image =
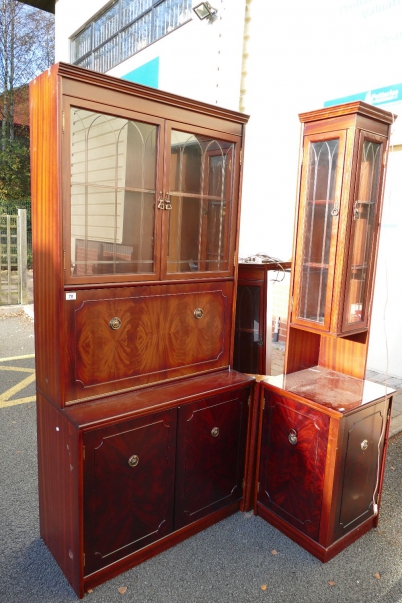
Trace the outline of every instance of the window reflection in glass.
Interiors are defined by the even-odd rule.
[[[71,108],[71,274],[77,276],[124,273],[148,273],[154,271],[154,230],[157,128],[153,125],[97,113],[83,109]]]
[[[169,217],[168,272],[224,271],[229,269],[228,247],[230,210],[232,202],[232,171],[234,144],[205,136],[200,136],[173,130],[171,138],[170,181],[170,201],[172,206]]]

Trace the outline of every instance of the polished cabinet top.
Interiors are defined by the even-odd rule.
[[[327,408],[343,414],[356,410],[360,407],[392,394],[395,390],[383,384],[379,384],[342,374],[319,366],[309,368],[286,375],[280,375],[263,379],[263,382],[275,387],[296,395]]]

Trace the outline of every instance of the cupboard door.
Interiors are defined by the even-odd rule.
[[[175,529],[181,528],[242,498],[242,484],[244,473],[246,436],[247,432],[248,404],[249,388],[194,402],[180,408],[178,420],[178,447],[176,473],[176,492]]]
[[[90,574],[169,534],[173,528],[173,503],[175,466],[176,408],[163,412],[85,433],[83,440],[85,448],[84,473],[84,531],[85,575]]]
[[[332,296],[334,284],[335,257],[339,217],[341,206],[342,179],[346,136],[345,130],[304,137],[304,147],[298,230],[298,246],[296,250],[295,277],[295,295],[292,322],[329,332],[330,327]]]
[[[300,403],[271,392],[265,392],[265,407],[263,415],[258,502],[313,539],[318,540],[320,523],[329,425],[329,417]]]
[[[373,505],[378,503],[379,491],[379,484],[384,445],[389,400],[344,418],[345,424],[343,432],[340,485],[340,496],[337,507],[334,537],[334,541],[346,534],[374,514]]]

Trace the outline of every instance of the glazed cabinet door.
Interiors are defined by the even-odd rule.
[[[311,327],[318,331],[330,331],[332,295],[334,288],[335,260],[342,189],[342,182],[346,137],[346,131],[335,131],[315,135],[305,136],[304,140],[300,203],[297,236],[298,243],[296,251],[294,297],[292,316],[292,323]]]
[[[97,103],[64,97],[65,134],[63,152],[67,169],[63,172],[65,283],[97,283],[130,280],[155,280],[159,273],[159,245],[161,224],[156,202],[162,179],[162,160],[160,149],[163,144],[163,120]]]
[[[175,529],[180,528],[241,499],[243,495],[242,485],[244,474],[248,411],[248,403],[249,389],[247,388],[194,402],[179,409],[178,422],[178,448],[176,472],[176,494]]]
[[[359,329],[367,328],[369,319],[369,310],[372,297],[372,291],[379,222],[385,164],[384,159],[386,152],[387,139],[369,132],[361,131],[359,137],[359,147],[357,165],[357,177],[354,194],[350,209],[350,226],[348,263],[346,273],[346,288],[341,331],[345,333]]]
[[[84,528],[85,576],[90,574],[169,534],[173,528],[176,421],[176,408],[162,412],[84,433],[83,441],[85,453],[84,468]]]
[[[259,476],[259,489],[257,499],[259,503],[313,539],[318,540],[320,524],[328,439],[329,417],[319,411],[281,395],[266,390],[262,426],[261,452]]]
[[[236,136],[175,123],[168,123],[166,138],[166,168],[164,194],[160,204],[164,210],[164,242],[162,277],[169,279],[198,278],[215,275],[225,276],[233,275],[234,267],[234,245],[237,226],[237,208],[238,200],[240,140]]]
[[[251,374],[266,374],[266,367],[264,366],[265,354],[265,340],[264,303],[264,281],[248,281],[242,280],[239,267],[239,278],[237,290],[236,312],[233,366],[235,370]]]

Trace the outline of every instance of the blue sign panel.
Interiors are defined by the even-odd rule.
[[[402,101],[402,84],[396,84],[390,86],[371,90],[335,99],[324,102],[324,107],[328,107],[344,103],[356,101],[362,101],[374,105],[381,105],[392,102]]]
[[[135,69],[122,77],[122,79],[152,87],[158,88],[159,74],[159,57],[154,59]]]

